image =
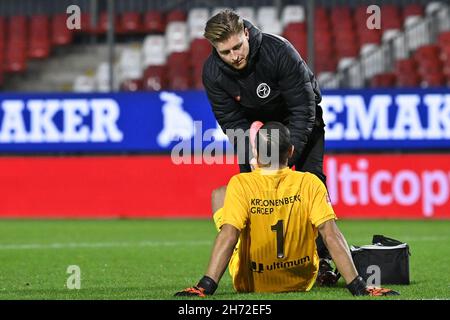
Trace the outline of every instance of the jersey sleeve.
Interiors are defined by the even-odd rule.
[[[318,226],[326,221],[333,219],[337,219],[334,211],[332,207],[331,201],[329,197],[328,192],[325,186],[320,180],[319,178],[312,174],[311,173],[312,178],[310,188],[310,197],[311,201],[310,208],[310,220],[313,225],[317,228]]]
[[[231,179],[227,187],[224,204],[223,211],[223,217],[222,224],[228,224],[232,225],[239,230],[242,230],[246,225],[248,218],[248,201],[246,201],[246,196],[243,190],[243,188],[238,178],[235,176],[231,178]]]

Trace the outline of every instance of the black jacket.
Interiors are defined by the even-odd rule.
[[[287,125],[291,133],[291,141],[295,147],[295,154],[290,164],[295,164],[304,148],[315,125],[323,127],[322,111],[319,105],[321,98],[320,90],[313,74],[294,47],[285,39],[275,35],[263,33],[249,22],[244,20],[245,27],[249,29],[249,42],[250,50],[248,64],[243,70],[237,70],[227,65],[220,57],[214,49],[204,65],[203,70],[203,82],[216,119],[224,132],[228,129],[239,129],[247,130],[252,122],[258,120],[263,122],[272,121],[278,121]],[[266,97],[257,94],[257,88],[265,84],[270,87],[270,94]]]

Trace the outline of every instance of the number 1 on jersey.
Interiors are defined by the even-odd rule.
[[[277,258],[280,259],[284,258],[284,247],[283,228],[283,220],[279,220],[275,225],[271,226],[271,230],[276,232],[277,250]]]

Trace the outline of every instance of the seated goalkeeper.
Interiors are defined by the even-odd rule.
[[[309,291],[314,285],[318,271],[319,261],[315,240],[320,233],[339,271],[346,282],[348,288],[353,295],[381,295],[398,294],[393,290],[379,288],[368,288],[365,282],[357,273],[345,239],[335,223],[336,217],[324,185],[313,173],[294,171],[288,167],[288,159],[292,156],[294,149],[290,142],[290,131],[280,122],[267,122],[257,133],[253,149],[257,162],[256,168],[250,173],[241,173],[232,177],[227,187],[224,206],[214,214],[214,221],[219,232],[214,245],[208,268],[205,275],[196,286],[178,292],[175,296],[202,296],[214,294],[222,276],[228,265],[234,287],[237,292],[274,292]]]

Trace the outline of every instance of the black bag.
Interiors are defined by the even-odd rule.
[[[409,259],[410,253],[408,244],[401,242],[397,240],[385,237],[381,235],[373,235],[372,245],[368,245],[359,247],[351,246],[350,249],[355,266],[360,276],[367,280],[373,273],[377,265],[380,270],[380,277],[381,285],[388,284],[410,284],[409,269]]]

